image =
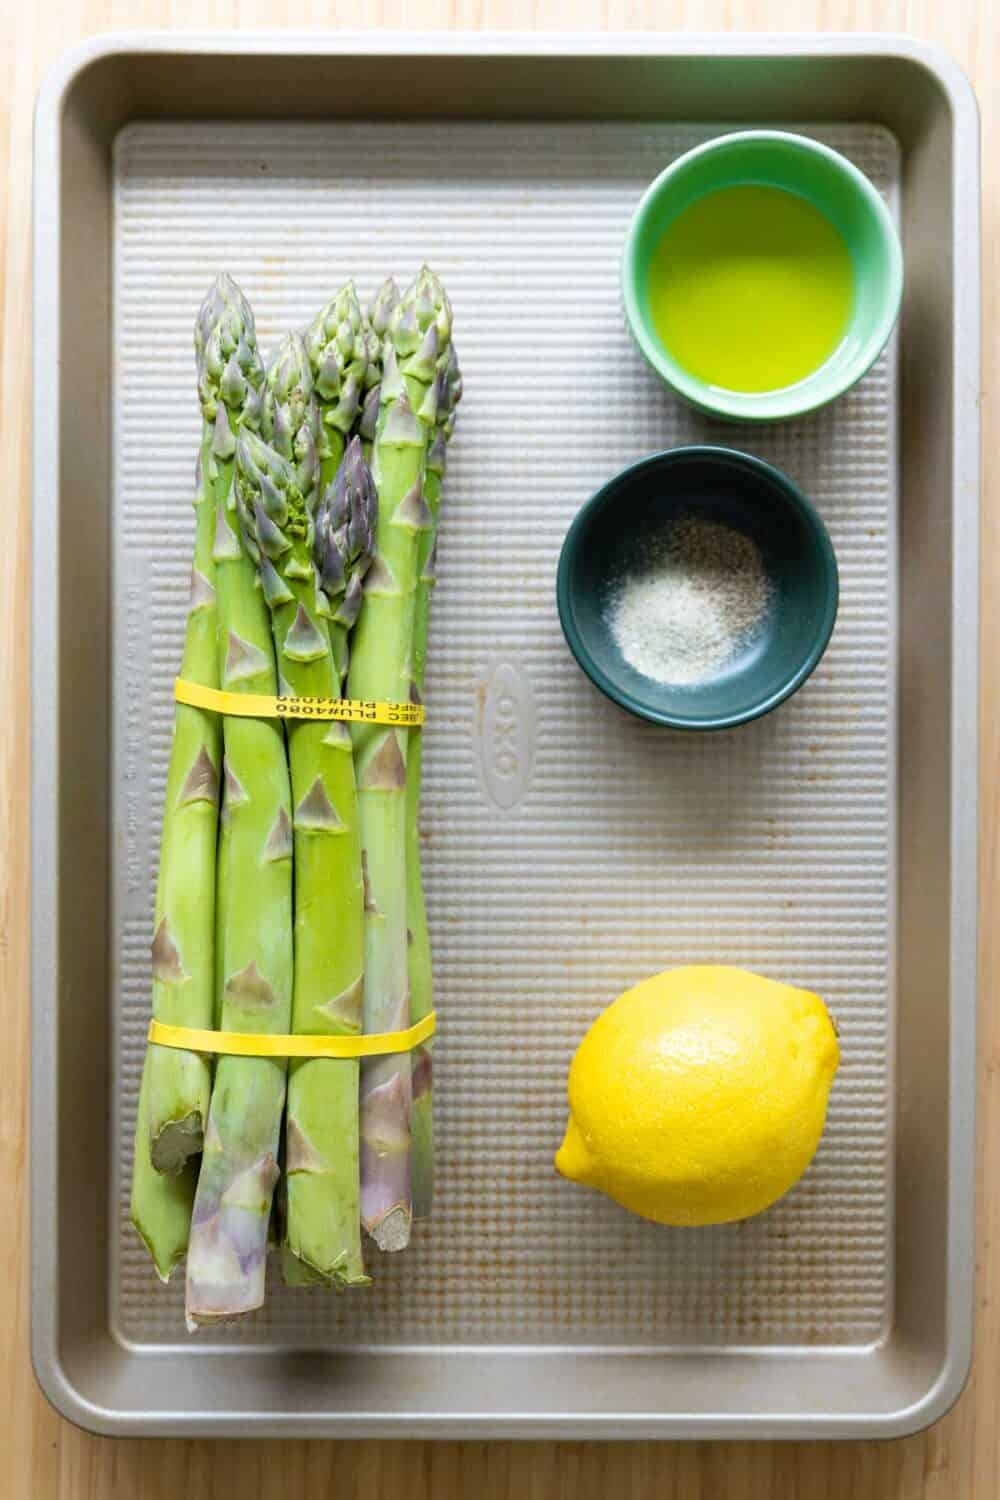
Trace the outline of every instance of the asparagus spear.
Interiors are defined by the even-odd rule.
[[[171,1024],[205,1027],[213,1024],[215,867],[222,732],[216,715],[178,702],[165,795],[152,950],[152,1009],[155,1019]],[[180,1173],[188,1157],[200,1151],[211,1086],[210,1063],[196,1053],[152,1046],[145,1069],[147,1150],[137,1152],[135,1172],[142,1170],[147,1154],[157,1171]],[[196,523],[190,598],[181,671],[183,677],[209,687],[217,686],[215,569],[212,554],[214,507],[207,469],[211,460],[213,429],[206,421],[196,474],[194,504]]]
[[[238,444],[237,483],[244,540],[257,561],[263,592],[270,608],[282,690],[298,696],[339,697],[342,682],[330,636],[343,641],[361,601],[363,577],[372,556],[375,504],[374,486],[356,443],[352,444],[313,522],[316,417],[308,358],[300,337],[286,338],[268,374],[264,427],[274,447],[249,434]],[[361,1030],[364,951],[363,885],[350,732],[341,723],[291,721],[288,736],[294,816],[295,930],[292,1030],[304,1034],[351,1035]],[[286,1218],[284,1236],[286,1279],[296,1283],[319,1279],[341,1286],[366,1283],[360,1238],[358,1140],[358,1061],[314,1059],[292,1062],[289,1075],[286,1132]],[[314,534],[322,575],[314,561]]]
[[[163,1021],[199,1026],[212,1025],[214,976],[215,856],[221,733],[216,717],[178,703],[166,790],[155,920],[153,995],[154,1014]],[[210,1090],[209,1064],[197,1054],[150,1046],[144,1060],[134,1145],[130,1216],[162,1280],[167,1280],[186,1252],[196,1177],[192,1153],[200,1149]],[[212,547],[214,508],[206,472],[213,430],[205,423],[195,485],[196,530],[191,593],[182,668],[183,676],[209,686],[217,686],[216,609]],[[159,959],[172,947],[178,953],[177,965],[164,966]]]
[[[439,378],[437,425],[428,453],[424,494],[433,523],[419,537],[413,647],[413,670],[410,695],[413,702],[423,701],[431,596],[436,577],[437,529],[441,489],[446,463],[446,447],[454,429],[456,408],[462,393],[462,380],[455,349],[452,343],[446,368]],[[420,865],[419,811],[422,764],[422,729],[411,730],[407,763],[406,810],[407,912],[409,939],[410,1024],[415,1024],[433,1010],[433,994],[431,953]],[[430,1215],[433,1193],[432,1044],[424,1043],[412,1056],[412,1188],[414,1217],[422,1218]]]
[[[283,1033],[289,1029],[292,984],[292,849],[288,769],[279,721],[229,716],[223,719],[224,771],[222,862],[216,938],[222,949],[221,1025],[226,1030]],[[285,1090],[285,1061],[228,1056],[217,1063],[188,1247],[186,1306],[189,1327],[251,1311],[263,1302],[268,1229]],[[263,370],[257,355],[253,315],[246,300],[229,278],[220,278],[201,313],[203,356],[199,389],[207,417],[215,421],[214,466],[216,521],[214,549],[219,616],[218,644],[221,686],[230,692],[275,694],[277,683],[268,607],[257,584],[255,564],[241,540],[232,480],[237,439],[258,424]],[[241,354],[226,361],[218,353],[233,338]]]
[[[365,583],[365,600],[353,642],[349,681],[350,697],[364,699],[406,699],[411,676],[418,537],[431,521],[422,490],[429,432],[435,422],[438,360],[447,355],[452,313],[441,284],[425,266],[392,315],[389,349],[384,354],[379,415],[373,448],[373,466],[379,499],[376,556]],[[405,859],[407,731],[396,726],[354,725],[354,748],[366,890],[365,1030],[377,1032],[406,1028],[409,1019]],[[361,1222],[383,1250],[400,1250],[409,1242],[411,1214],[410,1152],[411,1072],[409,1055],[368,1059],[361,1070]]]
[[[366,376],[367,345],[363,330],[362,312],[353,283],[349,282],[318,312],[305,333],[305,345],[311,366],[320,419],[318,450],[320,464],[319,491],[325,493],[341,462],[346,442],[359,411]]]

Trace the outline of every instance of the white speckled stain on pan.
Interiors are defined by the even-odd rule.
[[[425,859],[441,1028],[437,1049],[438,1194],[435,1217],[401,1258],[372,1256],[373,1291],[329,1299],[285,1291],[275,1276],[264,1312],[213,1339],[227,1343],[498,1342],[752,1345],[874,1342],[891,1318],[891,1041],[894,1011],[896,502],[894,350],[837,406],[790,425],[752,430],[705,420],[677,404],[646,369],[623,329],[616,278],[621,240],[638,193],[666,161],[712,133],[704,128],[621,124],[454,124],[135,124],[118,140],[115,212],[116,447],[114,565],[124,606],[114,617],[115,1004],[122,1020],[112,1099],[118,1112],[117,1229],[111,1244],[112,1319],[123,1337],[154,1344],[182,1337],[182,1287],[160,1288],[126,1218],[138,1070],[148,1012],[148,950],[159,824],[193,528],[188,504],[198,431],[190,334],[197,305],[216,269],[228,267],[252,298],[265,351],[351,272],[367,297],[385,271],[408,275],[425,255],[445,279],[454,302],[466,391],[447,475],[427,688]],[[842,608],[830,650],[807,688],[771,717],[731,733],[698,738],[659,730],[618,713],[575,669],[558,628],[553,583],[560,542],[576,509],[614,470],[652,450],[702,438],[747,448],[784,468],[817,503],[841,562]],[[772,1212],[743,1226],[689,1232],[658,1229],[555,1177],[551,1158],[564,1126],[564,1076],[574,1045],[595,1013],[625,986],[671,963],[731,960],[819,990],[841,1024],[843,1061],[820,1154],[802,1184]],[[896,146],[881,129],[847,126],[815,131],[862,167],[895,206]]]

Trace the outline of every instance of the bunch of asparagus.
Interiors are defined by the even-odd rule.
[[[219,275],[199,312],[194,333],[203,430],[195,481],[195,546],[181,677],[232,693],[422,701],[441,484],[461,386],[445,289],[426,266],[402,296],[391,278],[379,289],[366,316],[350,283],[321,309],[303,336],[288,334],[264,370],[249,302],[229,276]],[[419,860],[420,730],[362,724],[225,716],[178,702],[165,798],[152,949],[152,1015],[165,1024],[240,1032],[342,1035],[403,1030],[432,1009],[432,975]],[[264,1302],[267,1249],[277,1239],[285,1282],[345,1287],[367,1284],[362,1229],[385,1251],[407,1246],[412,1218],[429,1214],[433,1188],[431,1049],[370,1059],[218,1057],[149,1044],[140,1085],[131,1200],[131,1218],[164,1281],[186,1256],[186,1315],[190,1328],[248,1313]]]

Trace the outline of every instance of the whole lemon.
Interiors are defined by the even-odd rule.
[[[703,1225],[744,1219],[770,1206],[797,1182],[814,1156],[822,1134],[829,1091],[840,1059],[836,1033],[822,1000],[814,994],[739,969],[719,966],[687,966],[656,975],[623,994],[596,1019],[575,1054],[568,1079],[570,1119],[554,1165],[566,1178],[601,1190],[630,1211],[666,1225]]]

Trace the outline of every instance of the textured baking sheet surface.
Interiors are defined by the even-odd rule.
[[[384,272],[406,277],[427,257],[451,291],[466,391],[447,478],[429,668],[424,839],[440,1030],[436,1047],[438,1190],[435,1214],[403,1257],[372,1256],[375,1287],[351,1298],[285,1292],[275,1275],[264,1311],[212,1340],[237,1344],[506,1343],[741,1346],[871,1343],[891,1320],[896,551],[895,360],[891,350],[852,394],[813,418],[774,428],[737,428],[705,419],[677,405],[642,364],[623,329],[618,292],[618,251],[638,194],[666,161],[715,132],[701,125],[341,123],[133,124],[117,140],[115,179],[114,765],[115,1149],[110,1262],[112,1320],[121,1337],[152,1345],[183,1338],[182,1286],[160,1287],[126,1218],[137,1083],[148,1011],[148,953],[162,796],[187,595],[193,463],[199,429],[190,338],[195,311],[215,271],[226,266],[251,296],[265,353],[351,273],[367,298]],[[652,450],[701,439],[742,446],[782,466],[816,502],[832,533],[841,568],[841,612],[829,653],[804,691],[768,719],[732,732],[698,738],[639,724],[602,699],[570,661],[555,614],[554,577],[561,540],[576,509],[614,470]],[[562,1135],[566,1067],[584,1027],[618,991],[659,968],[695,960],[733,962],[819,990],[839,1020],[843,1057],[823,1145],[804,1181],[770,1213],[740,1226],[684,1232],[648,1225],[554,1175],[551,1156]],[[855,160],[896,207],[897,148],[881,128],[852,126],[809,131]]]

